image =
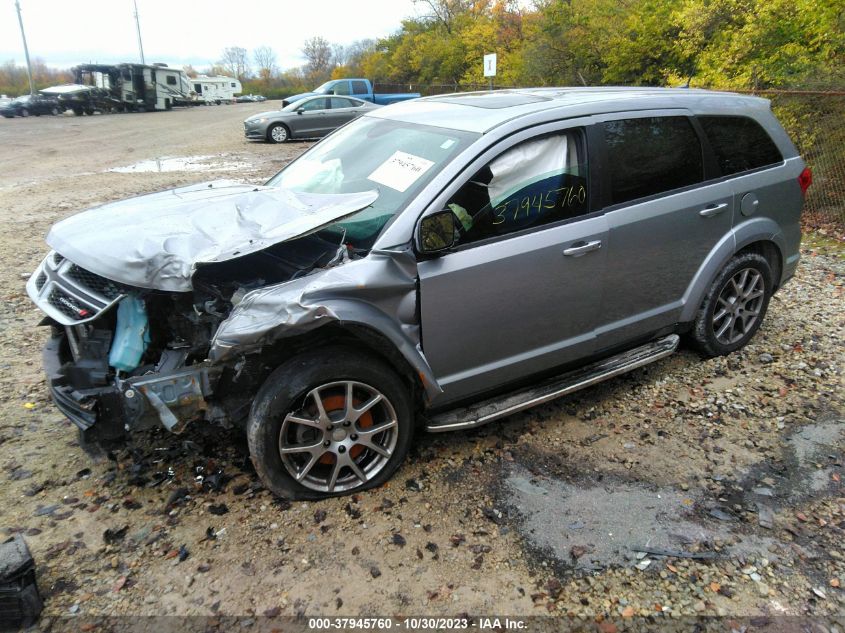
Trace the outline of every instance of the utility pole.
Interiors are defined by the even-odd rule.
[[[137,0],[133,0],[134,10],[134,15],[136,23],[139,50],[140,52],[141,64],[145,64],[145,61],[142,43],[140,26],[139,17],[137,6]]]
[[[19,0],[16,0],[15,2],[23,43],[27,67],[28,78],[30,90],[30,96],[35,94],[32,76],[31,65],[23,24]]]

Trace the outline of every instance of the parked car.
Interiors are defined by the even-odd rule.
[[[287,105],[310,96],[321,95],[353,96],[360,99],[382,105],[387,105],[421,97],[419,93],[394,93],[374,94],[372,83],[367,79],[359,78],[333,80],[326,82],[311,92],[302,93],[290,96],[283,100],[283,105]]]
[[[227,420],[245,427],[254,466],[266,486],[279,496],[312,499],[358,491],[383,484],[403,461],[418,425],[432,432],[475,427],[671,355],[683,334],[705,357],[731,353],[747,344],[763,321],[771,296],[793,276],[799,261],[800,213],[811,174],[763,98],[697,90],[584,88],[519,90],[431,97],[368,112],[304,153],[261,187],[218,180],[105,205],[56,223],[46,238],[52,250],[27,282],[27,293],[46,314],[52,333],[43,354],[49,386],[56,406],[81,429],[83,443],[121,444],[128,434],[155,424],[179,433],[193,420]]]
[[[16,116],[26,117],[32,114],[39,117],[42,114],[49,114],[56,115],[63,111],[58,101],[54,98],[41,95],[26,95],[14,99],[0,108],[0,115],[10,119]]]
[[[247,138],[280,143],[296,138],[319,138],[367,112],[381,106],[350,97],[318,97],[306,98],[284,107],[279,111],[265,112],[248,117],[244,122],[244,133]]]

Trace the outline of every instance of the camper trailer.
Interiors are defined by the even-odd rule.
[[[242,85],[238,79],[225,76],[209,76],[201,75],[194,78],[190,79],[192,89],[197,95],[197,101],[207,104],[213,104],[230,103],[234,101],[235,96],[242,92]]]
[[[191,104],[190,85],[183,70],[169,67],[164,64],[148,65],[126,63],[114,65],[92,64],[79,65],[74,70],[76,84],[96,87],[108,92],[118,105],[113,109],[135,111],[166,110],[176,105],[187,105]]]

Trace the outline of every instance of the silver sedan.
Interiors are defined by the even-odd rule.
[[[326,135],[343,125],[370,110],[382,107],[372,103],[348,96],[315,96],[296,101],[280,110],[260,113],[247,118],[244,122],[244,130],[246,138],[281,143],[294,138],[318,138]]]

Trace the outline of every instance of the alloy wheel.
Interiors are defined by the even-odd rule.
[[[275,126],[271,131],[271,137],[275,142],[280,143],[284,142],[287,138],[287,130],[282,126]]]
[[[354,489],[370,481],[384,469],[396,448],[398,436],[398,420],[393,406],[383,394],[371,386],[355,381],[338,381],[316,387],[307,393],[299,408],[286,415],[279,433],[278,450],[284,467],[297,482],[312,490],[332,493]]]
[[[759,317],[765,297],[765,284],[762,274],[754,268],[744,268],[733,275],[724,286],[719,294],[711,321],[711,325],[716,338],[721,344],[730,345],[736,343],[752,331]]]

